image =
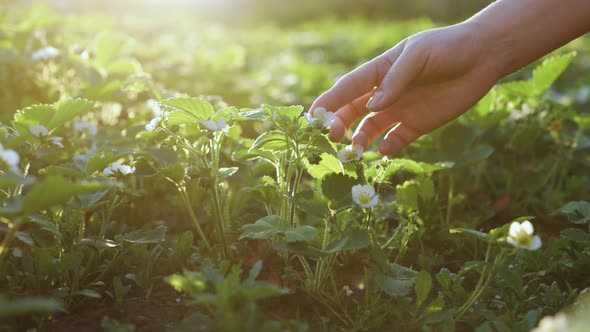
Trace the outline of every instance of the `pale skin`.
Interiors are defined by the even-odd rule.
[[[354,123],[361,120],[352,138],[353,144],[359,144],[366,148],[386,133],[377,150],[384,155],[393,155],[415,140],[461,115],[474,105],[503,77],[523,67],[572,40],[590,31],[590,0],[499,0],[465,21],[455,25],[424,31],[406,38],[389,50],[342,77],[334,86],[316,99],[310,109],[311,114],[319,106],[337,114],[330,131],[330,140],[341,141]]]

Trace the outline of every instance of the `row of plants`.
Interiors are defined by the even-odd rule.
[[[270,106],[268,104],[310,103],[338,74],[391,44],[383,40],[428,27],[430,22],[380,27],[374,38],[360,38],[362,32],[376,29],[376,24],[355,22],[361,33],[341,33],[341,22],[304,25],[297,31],[281,31],[279,28],[245,30],[238,36],[214,28],[185,43],[182,51],[172,49],[183,29],[154,41],[141,34],[132,39],[113,32],[90,33],[90,28],[110,24],[101,17],[59,17],[43,6],[0,14],[0,86],[4,113],[0,132],[1,175],[0,315],[4,329],[66,328],[59,323],[71,312],[86,306],[124,306],[130,295],[158,299],[160,289],[170,286],[182,293],[178,298],[188,313],[183,321],[170,322],[169,330],[205,331],[532,330],[542,317],[552,315],[582,298],[588,286],[590,117],[583,109],[590,100],[576,79],[558,83],[559,90],[549,89],[571,63],[584,73],[586,55],[562,52],[537,65],[532,74],[516,74],[521,79],[500,84],[462,118],[420,139],[398,157],[381,157],[372,149],[330,142],[326,135],[333,115],[328,109],[309,117],[302,106]],[[573,314],[545,318],[539,327],[569,323],[571,329],[584,324]],[[124,316],[121,322],[105,316],[101,324],[107,330],[134,330]],[[352,53],[348,41],[358,46]]]

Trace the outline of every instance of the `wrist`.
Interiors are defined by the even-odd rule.
[[[500,28],[498,28],[493,24],[481,21],[476,18],[472,18],[460,24],[474,31],[474,39],[480,55],[480,63],[488,67],[490,72],[497,76],[498,80],[512,73],[520,68],[519,62],[515,55],[515,38],[510,34],[505,32]]]

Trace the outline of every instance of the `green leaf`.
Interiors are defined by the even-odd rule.
[[[428,201],[434,198],[434,184],[431,178],[426,176],[418,176],[417,178],[405,181],[402,185],[397,185],[395,198],[398,205],[403,208],[412,210],[416,210],[420,208],[419,205],[421,201]]]
[[[590,234],[580,229],[570,228],[569,229],[565,229],[560,232],[560,235],[565,238],[571,241],[579,243],[590,243]]]
[[[311,176],[317,179],[321,179],[325,176],[329,174],[334,174],[332,173],[340,174],[344,172],[342,164],[338,158],[328,153],[324,153],[320,154],[321,160],[317,165],[308,165],[308,171]]]
[[[100,32],[95,38],[94,42],[92,46],[94,55],[94,60],[98,65],[103,66],[107,64],[117,58],[128,39],[122,35],[109,32]]]
[[[461,157],[459,161],[455,166],[458,167],[465,166],[486,159],[493,154],[494,150],[491,146],[483,145],[473,148],[475,149],[466,150]]]
[[[12,123],[14,128],[18,131],[20,135],[30,135],[29,127],[35,125],[46,125],[50,121],[54,114],[54,108],[50,105],[44,104],[39,105],[33,105],[25,108],[19,111],[14,115],[14,119]]]
[[[39,297],[32,297],[16,298],[8,299],[5,295],[0,295],[0,318],[4,318],[27,315],[28,316],[39,313],[49,313],[63,311],[65,311],[61,303],[54,299]]]
[[[53,105],[54,111],[53,115],[49,122],[45,125],[49,131],[51,131],[76,117],[92,108],[94,104],[93,102],[85,99],[73,99],[69,98],[58,101]]]
[[[562,74],[572,61],[575,55],[575,52],[565,54],[548,58],[543,61],[542,64],[535,68],[533,72],[531,81],[534,86],[536,96],[541,96],[548,90],[558,77]]]
[[[307,242],[292,242],[280,241],[273,244],[273,248],[278,251],[286,252],[294,254],[301,255],[308,257],[320,257],[325,256],[325,252],[313,246]]]
[[[266,105],[262,105],[262,109],[268,113],[272,117],[275,111],[277,115],[287,116],[286,117],[292,120],[297,118],[300,117],[300,116],[303,111],[303,106],[295,105],[293,106],[281,107]]]
[[[158,148],[147,148],[143,150],[148,154],[157,162],[160,167],[166,167],[173,164],[177,163],[179,159],[177,152],[170,148],[164,147]]]
[[[509,95],[519,97],[531,97],[535,95],[536,91],[533,84],[529,81],[515,81],[511,82],[508,82],[500,85],[499,88],[502,93]]]
[[[93,290],[85,289],[79,291],[74,295],[78,295],[90,298],[97,299],[101,299],[102,297],[100,294]]]
[[[323,196],[317,192],[312,190],[304,190],[296,194],[294,199],[296,204],[298,208],[312,215],[323,218],[329,216],[330,212],[329,207]]]
[[[253,143],[249,150],[251,152],[257,150],[261,150],[274,152],[285,151],[289,148],[287,137],[282,132],[276,131],[269,131],[259,136]]]
[[[417,299],[417,305],[419,306],[426,298],[430,292],[432,288],[432,277],[428,272],[424,271],[420,271],[416,276],[415,285],[415,291]]]
[[[215,111],[213,106],[206,100],[199,98],[173,98],[160,101],[161,105],[171,108],[174,111],[167,115],[167,120],[169,125],[190,124],[200,123],[201,120],[207,120],[212,119]]]
[[[56,175],[67,177],[80,178],[84,176],[79,170],[71,167],[53,165],[42,169],[38,173],[45,176],[54,175],[58,176]]]
[[[157,244],[164,241],[167,229],[166,226],[161,225],[149,232],[147,232],[140,230],[129,233],[123,235],[123,240],[130,243],[137,244]]]
[[[9,172],[10,173],[5,173],[0,175],[0,188],[15,187],[19,185],[29,185],[35,182],[35,179],[31,176],[26,176],[26,177],[22,175]]]
[[[560,212],[564,214],[568,215],[568,219],[575,224],[587,224],[590,220],[590,203],[583,201],[573,201],[569,202],[558,210]]]
[[[489,241],[489,237],[487,233],[482,232],[471,229],[461,228],[454,228],[450,229],[450,234],[454,234],[457,233],[466,234],[471,236],[477,239],[482,240],[487,242]]]
[[[321,184],[321,188],[323,195],[331,201],[331,207],[335,209],[346,207],[352,204],[352,188],[358,181],[348,175],[332,173],[324,177]]]
[[[283,219],[279,216],[275,215],[270,215],[257,220],[254,224],[250,224],[242,226],[242,233],[239,239],[249,238],[252,239],[269,239],[275,235],[282,233],[282,226],[284,223]]]
[[[90,238],[85,238],[80,240],[79,244],[82,245],[92,247],[98,250],[119,247],[117,246],[121,245],[111,240],[99,238],[97,237],[88,237]]]
[[[26,214],[30,214],[47,209],[53,206],[67,203],[74,195],[102,190],[109,186],[98,182],[83,182],[73,183],[60,176],[48,176],[37,184],[25,195],[22,208],[22,212]]]
[[[306,226],[299,226],[292,229],[288,229],[285,233],[285,242],[294,242],[301,241],[305,242],[312,241],[316,236],[318,232],[315,227],[304,225]]]
[[[343,237],[330,243],[325,250],[325,252],[331,254],[343,251],[357,250],[366,248],[370,246],[371,242],[370,236],[367,230],[358,228],[353,228],[346,232]]]
[[[122,153],[114,154],[111,152],[99,152],[95,154],[90,153],[86,154],[77,155],[74,157],[74,161],[80,169],[84,171],[85,175],[89,176],[90,175],[97,171],[101,172],[108,166],[115,161],[127,155],[126,153]]]
[[[452,164],[445,163],[447,164],[440,163],[434,164],[423,162],[419,162],[409,159],[396,158],[388,161],[387,167],[382,171],[385,178],[389,177],[399,171],[402,170],[416,174],[431,173],[440,170],[446,169],[452,167]]]
[[[237,172],[239,168],[237,167],[229,167],[225,168],[219,168],[219,180],[223,180],[231,176]]]
[[[414,280],[403,279],[403,280],[393,278],[383,274],[376,274],[373,278],[379,288],[386,293],[392,296],[405,296],[409,294],[414,283]]]

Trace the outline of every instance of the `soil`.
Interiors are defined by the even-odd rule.
[[[83,332],[106,331],[100,324],[104,316],[125,324],[134,324],[136,332],[163,332],[168,327],[178,322],[195,311],[195,306],[190,307],[184,304],[184,300],[181,295],[168,286],[162,285],[148,297],[129,297],[119,304],[115,303],[93,303],[89,302],[75,307],[68,313],[61,316],[57,316],[49,324],[38,330],[50,332]]]

